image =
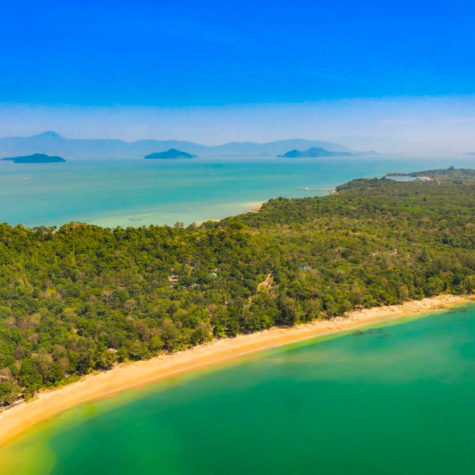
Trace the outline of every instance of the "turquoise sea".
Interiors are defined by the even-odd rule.
[[[298,197],[325,194],[330,189],[353,178],[378,176],[395,171],[411,171],[451,166],[474,166],[475,158],[459,159],[405,159],[378,157],[307,159],[292,160],[273,157],[258,157],[254,158],[230,157],[211,159],[201,158],[190,161],[130,160],[72,161],[56,164],[18,164],[0,161],[0,222],[21,223],[28,226],[59,225],[72,221],[80,221],[109,226],[137,226],[153,224],[173,224],[179,220],[187,224],[208,219],[217,219],[249,210],[257,203],[279,196]]]
[[[0,471],[5,475],[42,474],[266,474],[432,474],[470,474],[475,470],[475,309],[474,305],[446,312],[352,332],[343,336],[304,342],[267,351],[230,364],[176,378],[170,381],[123,393],[111,399],[87,404],[65,413],[38,427],[13,443],[0,449]]]

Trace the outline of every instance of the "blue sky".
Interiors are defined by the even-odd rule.
[[[192,106],[237,103],[295,102],[358,97],[412,96],[474,93],[475,84],[475,5],[468,1],[308,1],[295,0],[289,1],[142,1],[18,1],[2,3],[0,83],[0,101],[47,104]]]
[[[461,101],[475,93],[475,5],[469,1],[346,1],[284,1],[179,1],[121,1],[17,1],[3,2],[0,20],[0,103],[3,111],[13,115],[17,104],[35,109],[36,122],[17,132],[48,128],[48,118],[56,113],[71,117],[76,110],[87,126],[87,111],[96,108],[126,111],[155,108],[162,112],[171,109],[181,109],[184,121],[189,116],[198,121],[196,109],[231,111],[236,107],[253,111],[257,105],[265,108],[280,105],[282,110],[295,104],[325,104],[349,100],[375,100],[393,104],[393,98],[411,99],[448,97]],[[15,118],[0,118],[0,136],[11,132],[7,121]],[[80,134],[80,124],[76,121],[74,127],[65,122],[63,132]],[[263,138],[272,135],[259,124]],[[43,109],[44,126],[37,111]],[[129,122],[131,126],[140,127],[141,123]]]

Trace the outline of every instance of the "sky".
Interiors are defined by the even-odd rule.
[[[216,143],[228,140],[266,140],[294,136],[318,139],[346,138],[362,146],[403,141],[406,148],[416,147],[415,143],[441,147],[457,136],[460,148],[475,148],[470,127],[475,119],[475,29],[473,23],[475,4],[471,1],[331,1],[235,1],[183,0],[41,1],[2,2],[0,18],[0,136],[30,134],[53,128],[64,135],[76,137],[159,138],[201,139],[202,143]]]

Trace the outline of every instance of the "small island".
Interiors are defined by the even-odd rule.
[[[334,152],[318,147],[313,147],[306,150],[299,150],[295,149],[288,152],[282,155],[278,155],[278,157],[287,158],[312,158],[323,157],[346,156],[351,156],[352,154],[348,152]]]
[[[37,154],[28,155],[24,156],[8,157],[2,158],[3,161],[11,161],[15,163],[24,164],[28,164],[51,163],[58,163],[67,162],[64,158],[57,156],[50,156],[45,154],[41,154],[37,153]]]
[[[191,159],[197,157],[195,155],[175,149],[171,149],[161,152],[153,153],[145,156],[144,159],[163,159],[167,160],[186,159]]]

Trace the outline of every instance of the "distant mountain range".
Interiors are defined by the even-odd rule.
[[[346,156],[350,156],[354,154],[344,151],[332,151],[325,149],[321,147],[312,147],[306,150],[299,150],[295,149],[288,152],[282,155],[279,155],[279,157],[288,158],[312,158],[323,157]]]
[[[191,159],[197,156],[189,153],[174,149],[170,149],[162,152],[153,153],[145,156],[144,159],[163,159],[167,160],[186,159]]]
[[[23,156],[5,157],[0,160],[7,161],[13,161],[11,162],[22,164],[22,163],[27,164],[51,163],[65,162],[64,158],[57,156],[51,156],[43,154],[36,154]]]
[[[143,159],[144,155],[175,149],[203,157],[230,156],[273,156],[285,153],[292,149],[322,148],[334,152],[350,152],[347,148],[341,145],[328,142],[299,139],[283,140],[265,143],[245,142],[232,142],[221,145],[207,146],[185,141],[165,140],[141,140],[133,142],[126,142],[121,140],[101,139],[69,139],[50,131],[41,134],[28,137],[12,137],[0,139],[0,157],[26,155],[40,153],[51,155],[58,155],[68,159],[131,159],[138,158]]]

